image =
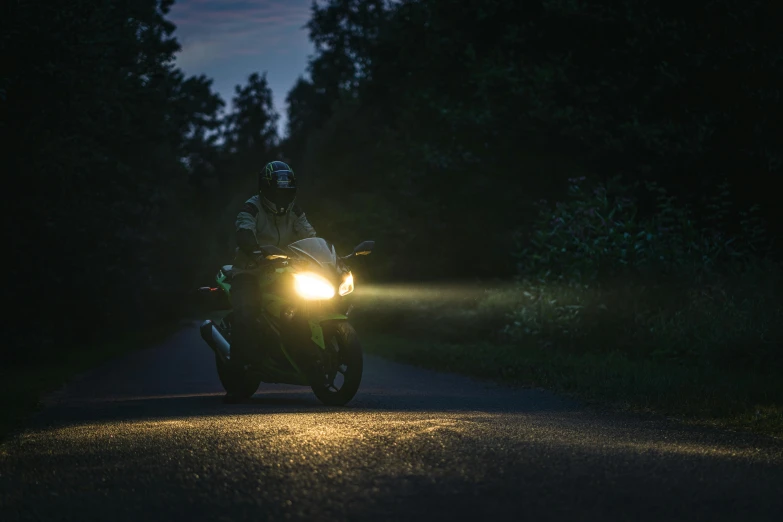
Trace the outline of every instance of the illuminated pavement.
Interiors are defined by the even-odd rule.
[[[156,520],[313,520],[471,520],[661,520],[783,520],[783,444],[778,441],[682,427],[665,421],[591,414],[541,391],[503,389],[461,377],[440,374],[367,358],[364,384],[353,403],[342,409],[321,406],[307,388],[263,385],[251,403],[224,406],[211,355],[193,327],[179,333],[161,347],[138,352],[86,376],[55,397],[25,433],[8,441],[0,451],[0,520],[149,521]]]

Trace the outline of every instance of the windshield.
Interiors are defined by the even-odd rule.
[[[331,245],[325,240],[321,238],[314,237],[302,239],[291,244],[287,247],[296,254],[309,258],[321,265],[331,265],[336,267],[337,261],[337,255],[333,245]]]

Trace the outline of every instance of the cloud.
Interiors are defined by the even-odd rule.
[[[291,40],[292,33],[299,32],[310,18],[310,0],[254,0],[236,1],[214,0],[181,0],[172,7],[169,17],[177,26],[176,35],[182,47],[177,59],[177,65],[187,71],[202,70],[222,61],[238,56],[280,54],[286,52]]]

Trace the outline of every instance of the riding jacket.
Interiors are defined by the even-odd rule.
[[[290,211],[282,215],[276,215],[266,212],[261,204],[259,195],[255,195],[246,201],[236,218],[236,238],[237,248],[234,263],[235,269],[249,268],[255,261],[252,252],[263,249],[265,245],[272,245],[283,248],[298,240],[310,237],[316,237],[316,232],[310,224],[301,208],[296,203]]]

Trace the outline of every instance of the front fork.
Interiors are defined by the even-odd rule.
[[[334,364],[334,354],[332,349],[328,347],[330,323],[347,320],[347,315],[338,313],[330,313],[309,317],[294,317],[281,324],[281,334],[288,358],[297,371],[307,378],[311,383],[315,379],[325,379]]]
[[[340,321],[348,321],[348,314],[334,313],[310,319],[308,322],[311,334],[311,339],[317,346],[323,350],[326,349],[324,329],[325,323],[328,323]]]

